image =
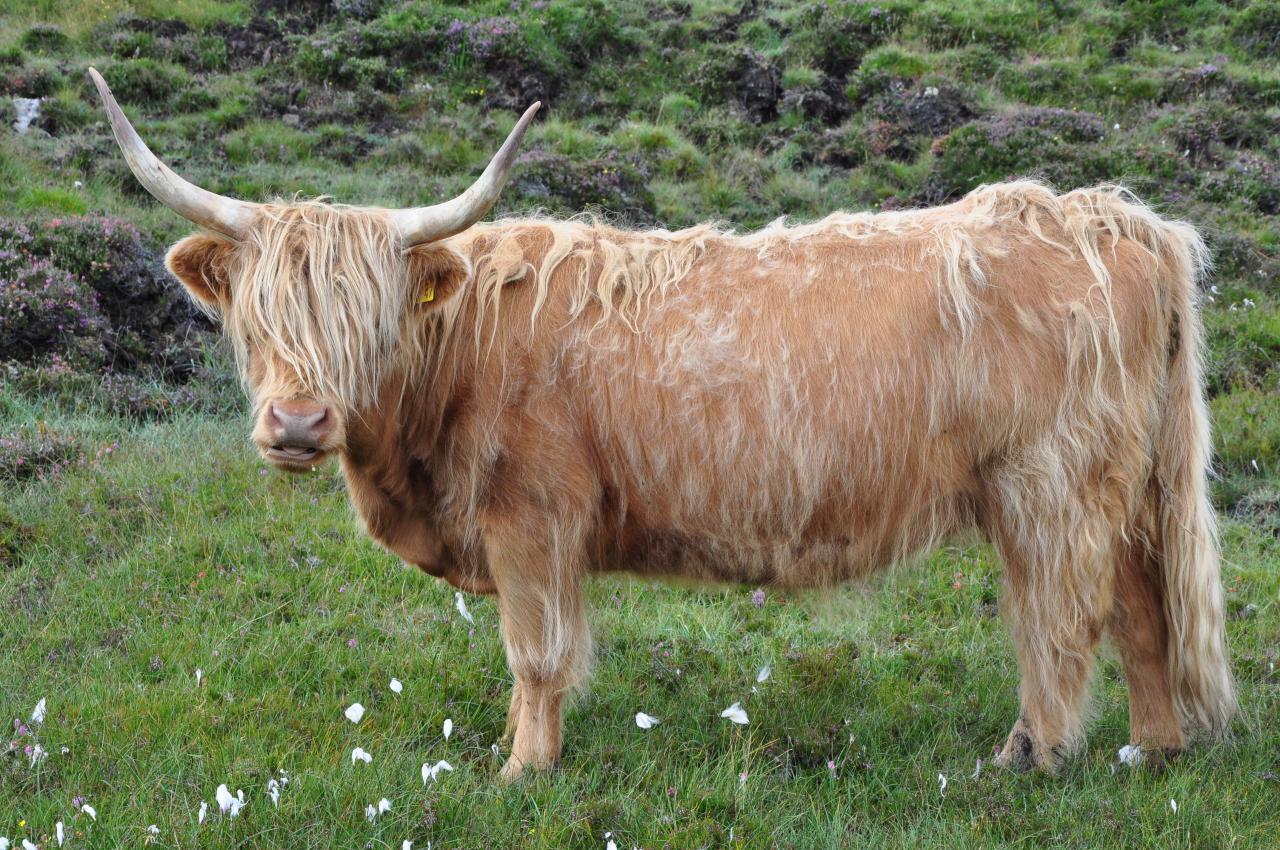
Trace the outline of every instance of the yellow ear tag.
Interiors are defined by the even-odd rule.
[[[427,303],[434,300],[434,286],[431,286],[426,289],[425,294],[421,298],[419,303]]]

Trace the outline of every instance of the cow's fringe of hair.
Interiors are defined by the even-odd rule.
[[[414,317],[406,263],[385,211],[331,204],[316,199],[263,205],[260,217],[243,241],[231,273],[238,287],[223,320],[242,367],[255,352],[268,352],[283,362],[266,364],[269,377],[258,394],[284,390],[342,404],[348,410],[358,410],[376,404],[377,393],[388,373],[399,364],[421,362],[419,335],[409,331]]]

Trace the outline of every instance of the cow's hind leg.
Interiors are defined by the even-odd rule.
[[[1130,743],[1170,755],[1182,749],[1185,743],[1184,732],[1175,712],[1166,663],[1169,632],[1163,601],[1163,587],[1159,573],[1159,562],[1146,546],[1136,542],[1126,547],[1118,566],[1115,609],[1108,625],[1108,631],[1118,647],[1129,687],[1130,701]]]
[[[1053,773],[1063,757],[1081,741],[1083,708],[1096,648],[1110,612],[1115,571],[1109,524],[1101,516],[1095,521],[1062,522],[1062,514],[1019,514],[1022,524],[1003,516],[989,529],[1006,565],[1005,608],[1021,672],[1019,716],[995,762],[1024,770],[1036,768]]]
[[[496,587],[508,662],[515,679],[507,730],[513,733],[511,755],[502,772],[503,779],[516,779],[526,767],[543,770],[558,761],[561,747],[562,704],[565,694],[578,683],[590,655],[590,641],[580,584],[582,553],[563,529],[548,535],[546,529],[513,526],[486,530],[486,550]]]

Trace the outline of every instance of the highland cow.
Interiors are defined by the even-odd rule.
[[[514,738],[504,777],[555,763],[561,751],[562,700],[586,670],[591,645],[581,585],[589,572],[615,571],[778,586],[828,588],[927,552],[952,536],[974,529],[995,545],[1005,568],[1004,602],[1021,670],[1021,709],[999,761],[1051,770],[1081,737],[1081,712],[1096,646],[1105,633],[1116,642],[1130,688],[1131,743],[1178,751],[1196,730],[1225,731],[1236,705],[1226,654],[1214,515],[1205,494],[1209,442],[1195,285],[1206,268],[1205,247],[1191,226],[1163,220],[1118,186],[1058,193],[1031,181],[984,186],[946,207],[874,214],[834,214],[818,222],[737,235],[712,226],[635,232],[593,221],[516,218],[485,224],[537,104],[522,117],[483,175],[461,197],[423,209],[387,210],[305,201],[252,204],[205,192],[169,171],[142,143],[96,72],[92,73],[129,166],[155,198],[206,230],[171,247],[167,266],[230,335],[257,417],[252,437],[266,460],[285,470],[308,470],[328,455],[339,459],[355,510],[373,539],[409,563],[469,591],[496,594],[514,686],[507,727]]]

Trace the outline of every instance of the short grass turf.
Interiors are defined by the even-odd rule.
[[[1055,777],[981,771],[1016,715],[1017,670],[998,612],[999,572],[986,549],[947,549],[923,565],[829,599],[732,590],[677,588],[610,578],[592,580],[596,673],[568,713],[561,769],[505,789],[494,784],[509,684],[490,601],[469,599],[475,631],[455,613],[452,591],[405,569],[359,534],[332,468],[301,479],[261,474],[223,362],[217,386],[162,386],[38,360],[0,365],[0,722],[25,721],[43,697],[47,721],[0,735],[0,836],[50,849],[62,820],[69,847],[399,848],[566,847],[700,847],[1275,847],[1280,835],[1280,146],[1280,1],[1084,0],[1062,2],[723,0],[480,0],[464,3],[388,0],[0,0],[0,94],[45,98],[38,127],[22,137],[0,125],[0,217],[37,229],[74,214],[118,214],[141,229],[153,253],[192,229],[141,192],[117,153],[84,70],[99,66],[147,141],[181,173],[211,189],[256,201],[297,192],[365,204],[431,203],[466,187],[529,99],[547,100],[498,211],[599,212],[624,223],[678,227],[713,218],[746,230],[778,217],[931,204],[1006,176],[1039,175],[1063,189],[1114,179],[1127,183],[1163,214],[1196,223],[1217,259],[1204,301],[1232,656],[1243,706],[1231,743],[1194,749],[1162,771],[1111,769],[1127,732],[1125,689],[1114,662],[1100,665],[1088,748]],[[234,821],[218,813],[213,793],[224,782],[248,801]],[[456,768],[424,786],[419,767],[443,758]],[[742,702],[752,721],[738,728],[718,716],[732,702]],[[291,778],[274,808],[265,786],[283,768]],[[393,807],[371,824],[363,812],[385,796]],[[356,700],[369,710],[358,726],[341,714]],[[637,710],[662,718],[649,732],[633,725]],[[372,764],[350,763],[355,746],[373,753]],[[33,766],[26,747],[50,753]]]
[[[492,602],[467,597],[474,627],[457,614],[452,589],[406,568],[360,534],[334,468],[297,478],[266,471],[245,441],[247,421],[182,418],[136,429],[125,446],[56,477],[6,489],[5,566],[0,576],[0,714],[23,720],[45,698],[46,721],[16,730],[0,765],[0,835],[53,848],[55,822],[63,821],[73,847],[332,847],[547,848],[632,847],[1273,847],[1280,803],[1280,678],[1275,669],[1279,542],[1241,523],[1226,525],[1224,570],[1231,607],[1230,642],[1244,710],[1229,744],[1197,747],[1162,770],[1115,767],[1128,728],[1123,677],[1114,661],[1100,664],[1088,747],[1055,777],[990,769],[985,765],[1016,715],[1017,667],[997,608],[999,569],[983,548],[947,549],[922,565],[827,598],[735,589],[682,589],[610,577],[590,581],[596,651],[595,674],[567,712],[565,758],[558,769],[505,788],[495,783],[509,685]],[[238,818],[220,814],[213,795],[221,782],[248,801]],[[718,716],[732,702],[742,702],[751,723],[739,727]],[[455,768],[424,784],[420,765],[442,759]],[[282,769],[291,778],[273,806],[265,786]],[[392,808],[370,823],[364,811],[384,797]],[[32,768],[23,748],[37,743],[49,754]],[[636,728],[637,710],[661,718],[651,731]],[[343,715],[357,701],[367,709],[357,725]],[[97,821],[73,809],[79,797],[96,809]],[[372,753],[372,763],[351,763],[355,746]],[[202,800],[211,815],[196,823]]]

